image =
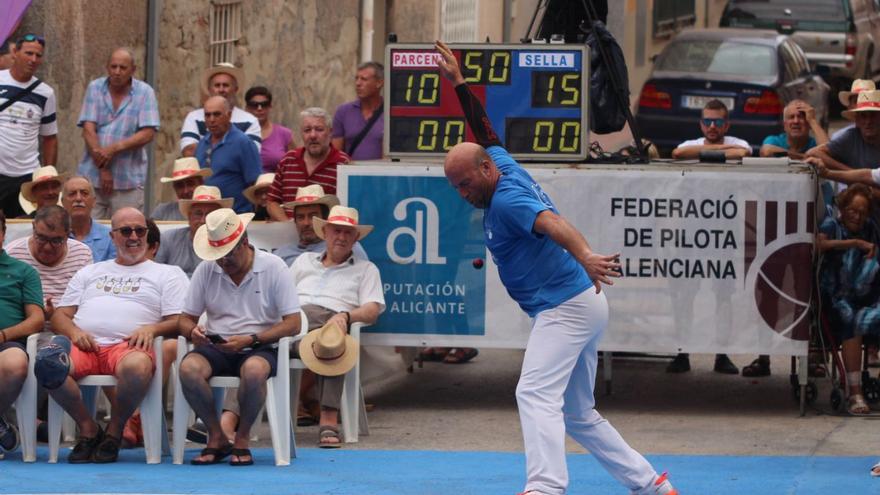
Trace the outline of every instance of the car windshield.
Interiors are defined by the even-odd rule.
[[[774,0],[770,1],[744,0],[730,0],[725,16],[730,20],[730,26],[743,25],[749,25],[754,21],[768,21],[774,23],[786,20],[801,21],[820,21],[825,22],[846,21],[845,0]]]
[[[672,43],[658,61],[657,70],[666,71],[676,71],[694,73],[723,74],[747,76],[777,76],[777,62],[775,50],[770,46],[729,41],[701,40],[693,41],[680,41]]]

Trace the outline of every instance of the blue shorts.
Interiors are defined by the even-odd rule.
[[[244,352],[232,353],[223,352],[214,345],[202,345],[194,348],[189,354],[197,354],[203,356],[208,362],[212,370],[212,376],[240,376],[240,367],[246,360],[254,356],[257,356],[267,361],[270,367],[270,377],[275,377],[277,370],[277,349],[266,346]]]

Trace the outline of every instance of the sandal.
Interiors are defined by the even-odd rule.
[[[443,360],[444,364],[462,364],[468,362],[479,354],[478,350],[474,348],[452,348]]]
[[[230,454],[238,458],[237,460],[230,458],[229,465],[232,466],[245,466],[254,465],[253,456],[251,452],[248,448],[232,448]],[[243,457],[249,457],[250,459],[243,461],[240,459]]]
[[[871,411],[862,394],[854,394],[849,397],[848,402],[847,410],[850,415],[859,416],[864,416],[870,414]]]
[[[438,362],[443,361],[447,354],[447,351],[438,350],[438,348],[426,347],[421,350],[418,354],[418,360],[425,362]]]
[[[320,434],[318,446],[320,448],[340,448],[342,445],[338,427],[330,425],[322,425],[319,430]],[[330,441],[334,439],[336,441]]]
[[[193,465],[209,465],[221,463],[227,457],[233,454],[233,446],[227,442],[225,445],[219,448],[207,447],[201,450],[198,458],[193,458],[189,463]],[[214,457],[207,461],[200,458],[209,455]]]
[[[872,466],[871,471],[871,476],[874,477],[880,477],[880,461],[879,461],[874,465]]]

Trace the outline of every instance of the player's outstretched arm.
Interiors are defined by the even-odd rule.
[[[580,232],[563,217],[550,210],[543,210],[536,218],[533,229],[536,232],[548,236],[573,255],[584,268],[596,287],[596,293],[601,292],[601,284],[613,285],[611,277],[620,277],[619,252],[612,255],[605,255],[594,253],[586,240]]]
[[[482,104],[471,92],[461,72],[458,62],[452,52],[446,44],[438,40],[435,44],[435,48],[441,56],[438,60],[438,66],[441,74],[453,84],[466,119],[478,143],[483,147],[496,146],[503,146],[492,127],[489,119]]]

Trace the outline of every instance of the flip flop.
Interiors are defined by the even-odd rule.
[[[202,449],[198,457],[204,457],[202,456],[212,455],[213,457],[210,461],[206,461],[193,458],[189,463],[193,465],[211,465],[221,463],[227,457],[234,453],[232,445],[227,443],[225,446],[218,448],[207,447]]]
[[[339,433],[338,427],[327,425],[321,425],[319,431],[319,439],[318,448],[335,449],[342,447],[342,442]],[[335,438],[337,442],[329,442],[329,440]]]
[[[233,448],[230,453],[231,455],[239,458],[239,460],[237,461],[230,458],[229,465],[232,466],[248,466],[254,464],[252,452],[247,448]],[[240,458],[246,456],[250,457],[250,459],[245,461],[241,461]]]
[[[877,462],[876,464],[872,466],[871,471],[871,476],[874,477],[880,477],[880,462]]]
[[[474,348],[454,348],[449,351],[443,361],[446,364],[462,364],[469,361],[478,355],[479,351]]]

